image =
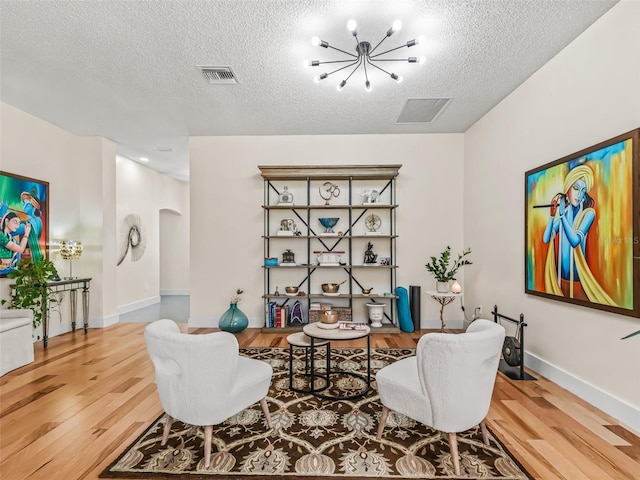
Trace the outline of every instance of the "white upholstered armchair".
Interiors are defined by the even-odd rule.
[[[268,428],[272,428],[266,397],[271,382],[272,367],[265,362],[240,356],[238,342],[233,334],[225,332],[197,335],[181,333],[177,324],[171,320],[163,319],[154,322],[147,326],[144,333],[149,354],[155,369],[155,377],[160,400],[166,416],[162,445],[167,441],[173,419],[177,419],[188,424],[204,427],[205,468],[210,464],[213,425],[220,423],[260,400]]]
[[[449,443],[455,474],[461,475],[456,433],[465,431],[480,424],[484,442],[488,445],[488,437],[484,421],[489,409],[505,332],[503,327],[491,321],[479,319],[471,323],[465,333],[459,334],[431,333],[423,335],[418,343],[415,356],[403,359],[381,369],[375,377],[383,409],[377,435],[380,440],[390,410],[396,411],[437,430],[448,433]]]

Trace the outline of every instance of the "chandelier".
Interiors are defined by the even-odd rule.
[[[337,90],[341,91],[354,73],[362,66],[365,79],[365,88],[369,93],[372,89],[369,77],[368,66],[378,69],[399,83],[403,82],[403,77],[392,72],[387,71],[376,63],[381,62],[393,62],[424,63],[426,57],[388,58],[378,58],[384,55],[403,48],[410,48],[420,43],[421,39],[413,39],[399,46],[374,54],[380,45],[388,38],[401,29],[403,23],[399,20],[395,20],[380,42],[373,49],[370,42],[358,40],[357,24],[355,20],[348,20],[347,27],[356,41],[355,55],[344,50],[334,47],[327,42],[316,37],[311,40],[312,45],[335,50],[347,55],[352,58],[342,60],[326,61],[313,60],[304,62],[307,67],[317,67],[325,64],[348,63],[332,71],[315,76],[314,81],[318,83],[333,74],[349,68],[354,67],[346,77],[337,86]]]

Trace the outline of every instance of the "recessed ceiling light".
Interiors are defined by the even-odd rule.
[[[160,152],[172,152],[174,149],[170,147],[167,147],[160,146],[156,147],[156,150]]]
[[[150,160],[146,157],[141,157],[140,160],[142,162],[147,162]]]

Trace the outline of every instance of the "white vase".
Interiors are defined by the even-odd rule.
[[[449,291],[449,284],[446,280],[445,282],[437,281],[436,284],[436,291],[439,293],[448,293]]]
[[[375,328],[382,327],[382,320],[384,316],[384,304],[380,303],[367,303],[366,305],[369,310],[369,318],[371,322],[371,327]]]

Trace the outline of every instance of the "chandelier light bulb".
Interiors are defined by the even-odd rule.
[[[419,56],[417,60],[418,60],[417,63],[422,64],[424,64],[426,61],[426,57],[424,56]]]
[[[399,20],[395,20],[393,23],[391,28],[387,31],[386,36],[389,37],[398,31],[402,28],[402,22]]]
[[[393,73],[389,76],[398,83],[402,83],[403,79],[403,77],[398,75],[394,73]]]
[[[329,75],[326,73],[324,73],[320,75],[314,77],[314,81],[315,83],[319,83],[320,81],[325,79]]]
[[[346,84],[346,80],[344,80],[336,87],[337,89],[337,91],[342,91],[343,89]]]
[[[311,40],[311,44],[314,46],[319,46],[321,41],[320,42],[320,38],[316,36],[313,36]]]
[[[347,28],[355,37],[357,34],[357,22],[354,20],[352,19],[347,22]]]
[[[419,44],[424,45],[426,42],[426,37],[424,35],[420,35],[417,39],[416,43]]]
[[[370,81],[367,80],[365,83],[365,89],[367,92],[371,92],[372,91],[372,87],[371,86]]]

